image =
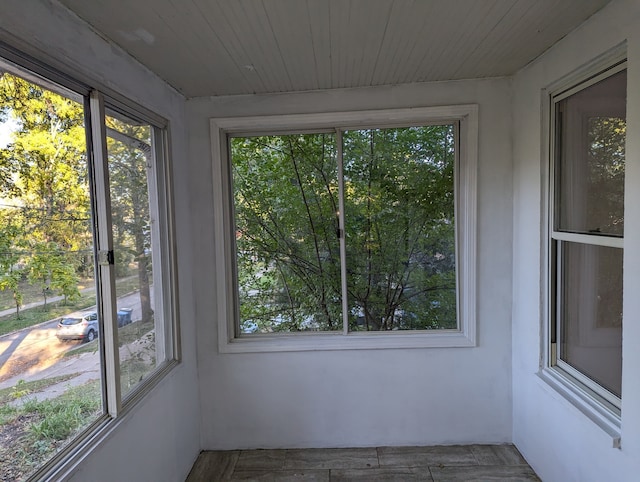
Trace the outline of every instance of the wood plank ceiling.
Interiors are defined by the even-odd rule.
[[[502,76],[511,75],[534,59],[606,4],[610,0],[105,0],[101,1],[59,0],[68,8],[188,97],[298,91]]]

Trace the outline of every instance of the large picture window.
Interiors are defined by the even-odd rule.
[[[65,471],[65,463],[80,456],[90,437],[95,444],[99,428],[107,427],[143,395],[177,359],[171,238],[170,188],[165,147],[166,126],[161,118],[61,76],[55,80],[40,75],[38,68],[28,70],[18,65],[20,57],[12,52],[12,59],[0,59],[0,311],[0,480],[38,479]]]
[[[311,333],[355,336],[366,333],[411,334],[436,334],[472,344],[472,284],[465,276],[474,276],[470,256],[475,233],[475,152],[471,155],[469,141],[475,135],[475,109],[457,108],[463,115],[454,115],[455,107],[450,114],[437,116],[435,110],[403,111],[407,119],[385,125],[390,112],[380,111],[375,122],[358,128],[360,122],[342,123],[339,113],[333,121],[313,115],[300,119],[286,118],[213,120],[214,145],[220,146],[221,171],[228,182],[218,184],[220,190],[228,189],[226,220],[228,264],[223,286],[236,286],[223,294],[231,320],[222,340],[248,342],[245,346],[257,346],[253,342],[282,334]],[[312,342],[276,342],[275,347],[298,347],[313,342],[319,349],[325,342],[316,335]],[[272,127],[275,120],[284,126],[276,131],[246,128],[257,121]],[[298,125],[299,134],[287,124]]]
[[[624,202],[625,144],[626,134],[626,65],[622,63],[553,96],[554,132],[550,213],[550,366],[595,399],[604,407],[619,415],[622,377],[622,333]]]

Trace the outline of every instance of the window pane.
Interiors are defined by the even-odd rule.
[[[557,189],[559,205],[559,221],[557,229],[574,232],[622,235],[624,226],[624,178],[626,115],[626,71],[621,71],[557,103],[558,132],[559,138],[557,170]]]
[[[436,126],[356,130],[344,133],[345,213],[350,330],[403,330],[457,328],[456,303],[456,281],[454,172],[455,156],[454,127],[450,125]]]
[[[255,333],[342,330],[340,260],[338,230],[338,190],[335,136],[331,134],[290,135],[234,138],[230,140],[235,211],[237,275],[241,333]]]
[[[94,258],[83,105],[81,96],[74,100],[0,70],[0,441],[0,480],[24,480],[103,413],[100,352],[98,342],[99,328],[96,309]]]
[[[621,393],[622,347],[622,299],[623,287],[622,280],[623,250],[621,249],[574,243],[562,242],[562,312],[562,340],[560,358],[619,397]]]
[[[162,313],[154,304],[153,250],[151,217],[149,195],[149,180],[153,172],[152,128],[147,124],[139,123],[122,117],[106,116],[107,142],[116,281],[118,330],[122,396],[126,396],[134,387],[152,372],[159,363],[156,346],[156,323],[161,323]]]

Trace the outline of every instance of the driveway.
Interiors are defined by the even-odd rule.
[[[8,386],[12,386],[20,379],[28,381],[54,376],[59,374],[74,373],[78,371],[84,371],[81,364],[75,367],[76,371],[65,371],[65,373],[51,373],[68,365],[69,360],[77,360],[83,356],[65,359],[61,356],[67,351],[77,346],[83,342],[60,342],[55,335],[57,320],[47,322],[0,337],[0,389]],[[141,315],[138,292],[123,296],[118,299],[118,308],[133,308],[132,319],[137,320]],[[99,365],[99,356],[96,357]]]

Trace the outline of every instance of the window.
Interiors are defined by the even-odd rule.
[[[622,333],[624,202],[625,143],[626,131],[626,64],[622,62],[552,95],[553,141],[550,199],[549,292],[549,345],[548,366],[569,386],[585,395],[604,414],[620,415],[622,368]]]
[[[475,106],[296,116],[212,120],[212,138],[220,175],[214,178],[224,211],[219,213],[218,238],[227,240],[216,247],[227,261],[226,270],[218,276],[220,299],[226,300],[220,313],[230,322],[221,327],[221,349],[225,351],[416,346],[466,346],[475,344],[473,257],[475,246],[475,145],[477,134]]]
[[[0,305],[0,354],[0,479],[17,480],[46,477],[66,470],[65,465],[83,455],[88,443],[97,443],[99,430],[108,428],[139,398],[143,396],[177,359],[170,211],[170,188],[166,164],[166,123],[152,113],[68,79],[7,49],[5,59],[0,59]],[[29,70],[18,64],[29,61]]]

